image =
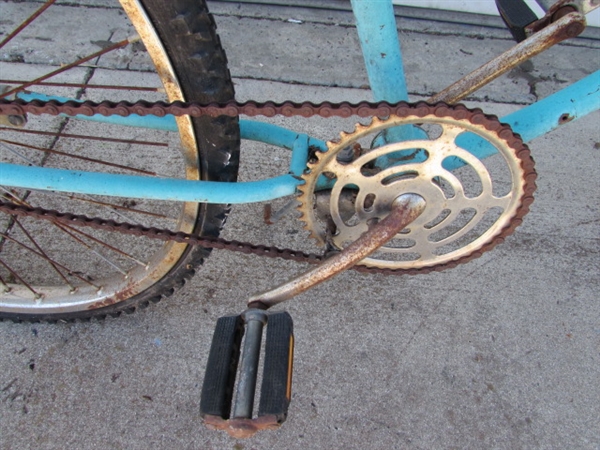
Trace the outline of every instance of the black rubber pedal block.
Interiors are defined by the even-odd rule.
[[[525,2],[524,0],[496,0],[497,8],[503,20],[516,41],[520,42],[526,39],[527,37],[525,30],[526,26],[538,20],[538,18]]]
[[[264,365],[258,416],[274,416],[279,424],[285,421],[291,397],[291,391],[293,364],[293,351],[294,347],[293,324],[291,316],[286,312],[281,312],[268,315]]]
[[[227,316],[219,318],[215,327],[201,394],[200,411],[202,416],[209,415],[229,419],[236,375],[240,352],[240,347],[244,331],[244,325],[241,315]]]

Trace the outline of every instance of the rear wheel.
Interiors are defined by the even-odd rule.
[[[144,239],[96,231],[79,230],[33,220],[1,215],[0,223],[0,317],[16,320],[64,320],[129,312],[159,300],[184,283],[209,254],[207,249],[172,243],[151,243]],[[95,100],[137,100],[144,89],[144,98],[209,102],[226,102],[234,97],[233,87],[213,19],[202,0],[121,0],[122,7],[144,43],[147,54],[137,43],[125,49],[105,54],[67,72],[29,86],[27,90],[44,94]],[[179,138],[174,138],[173,133],[63,118],[41,116],[31,117],[23,128],[1,126],[0,149],[3,161],[73,169],[221,181],[236,181],[239,156],[239,126],[236,118],[182,117],[176,119]],[[122,25],[115,21],[124,15],[116,8],[92,8],[70,4],[50,7],[2,48],[2,72],[12,78],[0,82],[13,88],[21,81],[38,78],[42,67],[51,72],[81,56],[81,46],[107,47],[132,32],[131,25]],[[217,236],[226,218],[228,206],[190,203],[176,203],[31,191],[3,186],[0,195],[16,203],[172,229],[204,236]],[[51,36],[56,17],[43,18],[52,14],[70,18],[82,13],[96,27],[107,23],[106,39],[92,40],[85,29],[81,34],[68,30],[75,51],[56,52],[52,46],[62,38]],[[24,47],[32,36],[42,43],[46,38],[51,46],[47,51]],[[2,8],[20,13],[32,5],[8,2]],[[149,93],[148,87],[158,78],[162,83],[161,93]],[[127,89],[117,88],[115,81],[127,84]],[[158,77],[147,70],[153,64]],[[90,33],[99,36],[95,28]]]

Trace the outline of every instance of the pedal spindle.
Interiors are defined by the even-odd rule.
[[[206,425],[210,428],[224,430],[234,437],[241,438],[250,437],[259,430],[277,428],[285,421],[291,396],[291,388],[294,339],[293,334],[293,323],[290,315],[286,312],[269,313],[259,309],[250,309],[240,315],[222,317],[218,319],[213,338],[202,390],[200,409]],[[258,376],[263,329],[266,325],[266,333],[263,368],[258,414],[253,417],[255,395]]]

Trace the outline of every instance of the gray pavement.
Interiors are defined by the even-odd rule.
[[[199,415],[200,387],[216,318],[243,310],[245,298],[303,271],[303,265],[215,251],[191,282],[167,300],[135,314],[107,320],[64,324],[28,324],[0,323],[0,449],[304,449],[308,448],[381,449],[600,449],[600,323],[599,286],[600,114],[595,113],[530,143],[539,176],[536,199],[522,226],[503,244],[473,262],[445,272],[409,277],[366,276],[348,272],[285,305],[294,319],[296,342],[293,394],[289,418],[280,430],[264,432],[244,442],[204,428]],[[370,99],[350,14],[344,10],[345,1],[322,2],[337,9],[322,9],[211,2],[240,99],[337,101]],[[460,14],[432,12],[410,10],[398,19],[412,98],[416,100],[439,90],[510,45],[509,35],[494,18],[470,18],[467,25]],[[582,39],[549,51],[475,94],[467,104],[501,116],[544,96],[599,68],[599,40]],[[293,214],[268,227],[263,221],[263,204],[235,206],[223,233],[226,238],[315,250]],[[268,159],[262,146],[244,143],[240,178],[244,181],[279,174],[287,165],[287,151],[272,149]],[[276,119],[272,121],[326,140],[352,129],[354,120]],[[127,32],[112,9],[93,9],[123,35]],[[2,22],[10,21],[12,8],[27,4],[0,3]],[[110,79],[110,70],[131,67],[125,54],[102,74]],[[32,52],[24,64],[48,64],[43,55]],[[108,39],[92,35],[88,40]]]

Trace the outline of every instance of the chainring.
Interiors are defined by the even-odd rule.
[[[352,133],[342,133],[338,141],[328,142],[328,151],[317,153],[302,178],[306,182],[300,187],[299,208],[305,227],[318,242],[340,250],[354,241],[372,225],[387,215],[394,199],[405,193],[417,193],[428,202],[425,211],[419,218],[373,255],[360,263],[366,268],[397,272],[425,272],[435,268],[451,267],[474,258],[499,243],[518,226],[533,200],[536,174],[529,149],[508,125],[501,124],[496,117],[483,114],[480,109],[470,110],[463,106],[431,105],[421,103],[404,109],[402,115],[393,115],[385,120],[374,118],[369,125],[357,125]],[[392,134],[402,126],[415,129],[424,137],[381,145],[372,145],[382,133]],[[488,157],[481,159],[463,148],[473,148]]]

